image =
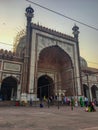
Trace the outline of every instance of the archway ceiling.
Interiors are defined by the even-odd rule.
[[[71,66],[71,59],[67,53],[62,49],[58,46],[57,45],[55,46],[48,47],[42,50],[39,56],[39,63],[42,62],[46,63],[47,62],[49,64],[57,64],[61,66],[61,65],[66,66]]]
[[[91,89],[92,88],[93,89],[97,89],[98,91],[98,87],[96,85],[92,85]]]
[[[7,84],[7,86],[13,86],[11,87],[17,86],[17,79],[13,78],[15,77],[10,76],[8,78],[7,76],[4,80],[3,78],[2,84]]]
[[[84,88],[89,89],[88,85],[84,84],[83,85]]]

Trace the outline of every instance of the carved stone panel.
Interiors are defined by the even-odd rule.
[[[19,64],[7,62],[4,62],[4,68],[2,69],[9,71],[15,71],[20,72],[21,70],[21,65]]]

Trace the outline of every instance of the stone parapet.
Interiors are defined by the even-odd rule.
[[[0,59],[10,60],[15,61],[22,61],[22,57],[19,56],[19,54],[17,54],[14,52],[6,50],[0,49]]]

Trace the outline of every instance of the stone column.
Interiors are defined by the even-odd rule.
[[[92,95],[91,90],[91,86],[89,86],[89,91],[90,97],[90,101],[92,101]]]
[[[0,91],[1,89],[1,81],[0,83]]]

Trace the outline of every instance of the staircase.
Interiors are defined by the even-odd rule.
[[[15,101],[0,101],[0,107],[3,106],[15,106]]]

